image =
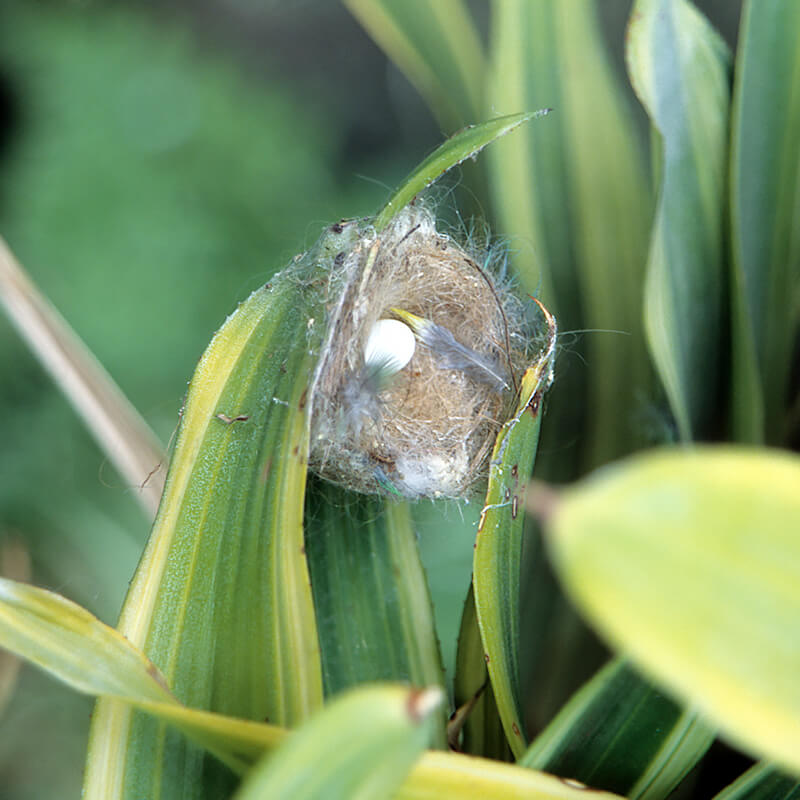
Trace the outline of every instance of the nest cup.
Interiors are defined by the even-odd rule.
[[[328,332],[313,382],[310,468],[323,478],[355,491],[412,497],[466,497],[484,479],[495,436],[512,411],[521,374],[527,366],[531,343],[522,303],[461,246],[436,230],[433,214],[428,209],[408,207],[380,235],[368,228],[349,251],[337,254],[330,276]],[[403,318],[422,320],[416,332],[416,348],[410,362],[381,382],[371,380],[364,348],[378,320]]]

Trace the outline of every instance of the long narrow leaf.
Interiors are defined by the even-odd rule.
[[[547,105],[555,109],[547,125],[527,130],[496,145],[488,155],[493,202],[500,232],[511,240],[515,267],[528,291],[542,298],[558,318],[562,331],[582,330],[579,347],[588,364],[588,370],[577,361],[570,370],[558,376],[553,388],[554,429],[577,431],[580,416],[585,416],[586,432],[580,439],[584,451],[578,455],[584,469],[630,451],[641,440],[630,421],[651,381],[642,331],[641,304],[650,210],[641,149],[618,77],[614,74],[600,29],[594,0],[498,0],[492,4],[492,66],[486,106],[501,112]],[[587,388],[579,385],[585,373]]]
[[[645,304],[645,323],[649,346],[670,404],[680,438],[686,440],[708,434],[721,406],[716,390],[719,377],[722,285],[722,228],[725,198],[730,91],[729,84],[729,55],[726,45],[688,0],[637,0],[631,16],[626,54],[631,81],[659,136],[661,184],[648,261]]]
[[[383,680],[405,680],[416,686],[442,685],[444,678],[425,573],[421,564],[407,504],[359,495],[314,479],[309,486],[306,516],[306,546],[317,618],[325,691],[328,696],[362,683]],[[444,744],[444,731],[440,724],[435,739],[440,746]]]
[[[500,715],[512,752],[518,757],[524,750],[526,740],[523,719],[521,685],[519,673],[519,593],[521,542],[526,487],[532,470],[537,448],[543,395],[551,383],[556,339],[555,319],[542,307],[548,329],[547,342],[537,362],[526,371],[522,379],[519,402],[514,416],[503,427],[497,437],[493,451],[485,505],[480,518],[475,550],[473,586],[477,617],[484,649],[484,655]]]
[[[364,27],[400,68],[423,96],[445,130],[455,130],[481,117],[483,80],[485,69],[483,47],[469,11],[463,0],[442,0],[432,3],[421,0],[346,0],[345,4]]]
[[[86,346],[36,287],[14,258],[4,241],[0,237],[0,301],[12,322],[69,400],[103,450],[125,480],[133,487],[137,487],[136,496],[150,517],[155,514],[163,486],[163,473],[160,469],[165,457],[157,439],[148,426]]]
[[[551,724],[538,736],[519,763],[523,765],[614,791],[632,799],[661,800],[669,795],[685,775],[703,755],[714,738],[714,732],[700,722],[696,714],[684,711],[668,697],[646,681],[621,658],[610,663],[576,693]]]
[[[446,141],[421,163],[392,196],[375,219],[376,230],[382,230],[400,210],[413,200],[416,195],[433,183],[446,172],[466,160],[475,157],[488,144],[510,132],[524,123],[548,114],[550,109],[543,109],[538,111],[512,114],[494,119],[462,129]]]
[[[454,698],[457,716],[451,721],[451,725],[455,724],[462,733],[461,740],[453,742],[462,752],[502,760],[510,760],[510,751],[498,712],[494,692],[490,683],[477,618],[473,588],[471,584],[464,606],[459,634],[454,687]],[[459,715],[463,715],[464,719],[459,719]]]
[[[798,772],[800,768],[800,638],[797,634],[800,615],[800,494],[800,459],[794,456],[730,448],[702,448],[692,452],[656,451],[606,470],[562,493],[548,522],[549,542],[558,571],[574,600],[604,635],[647,673],[685,700],[740,746]]]
[[[330,230],[315,251],[244,302],[215,336],[193,377],[159,515],[123,610],[119,629],[160,667],[175,695],[191,706],[284,724],[297,723],[321,703],[322,683],[314,611],[304,553],[302,518],[308,442],[307,394],[309,374],[325,320],[319,294],[301,289],[310,269],[322,269],[351,235],[351,227]],[[93,719],[86,796],[109,797],[108,784],[122,787],[122,796],[138,797],[222,791],[229,784],[223,776],[219,787],[204,774],[202,752],[187,751],[184,741],[155,722],[116,703],[101,702]],[[153,766],[182,763],[185,758],[188,766],[178,772]]]
[[[800,4],[791,0],[771,0],[745,4],[740,32],[733,111],[731,167],[732,322],[732,404],[734,437],[741,441],[781,443],[785,436],[788,381],[798,319],[796,307],[790,300],[800,277],[800,146]]]

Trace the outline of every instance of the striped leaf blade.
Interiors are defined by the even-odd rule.
[[[780,444],[785,438],[788,383],[798,318],[789,300],[800,277],[800,123],[800,50],[797,33],[800,28],[800,5],[790,0],[745,3],[740,31],[733,108],[731,171],[732,329],[732,423],[734,437],[740,441]]]
[[[544,106],[555,108],[546,125],[530,128],[496,145],[488,155],[493,204],[499,232],[509,237],[515,251],[514,264],[526,290],[542,298],[558,318],[562,331],[590,330],[581,336],[580,347],[591,369],[574,368],[558,376],[552,392],[556,427],[574,430],[585,423],[583,452],[575,455],[586,468],[631,450],[637,443],[636,430],[628,421],[641,395],[647,395],[651,378],[642,333],[641,302],[650,206],[640,146],[620,82],[612,70],[599,27],[593,0],[563,0],[557,3],[504,0],[492,3],[492,62],[486,107],[503,111]],[[589,382],[585,388],[578,384],[582,377]]]
[[[631,15],[626,55],[631,81],[652,122],[658,154],[660,179],[657,210],[650,243],[645,292],[645,327],[650,350],[670,405],[680,439],[687,440],[708,434],[717,417],[721,317],[723,234],[730,96],[729,81],[730,56],[726,46],[707,21],[688,0],[637,0]]]
[[[124,606],[118,629],[159,666],[175,696],[194,707],[283,724],[296,724],[322,703],[322,682],[314,612],[304,552],[302,521],[308,443],[307,390],[324,317],[310,281],[352,234],[354,226],[329,230],[312,254],[245,300],[214,337],[192,379],[165,491],[151,537]],[[171,797],[186,792],[200,798],[231,789],[230,777],[204,762],[203,753],[157,722],[114,701],[101,700],[93,720],[85,792],[87,797]]]
[[[433,4],[422,0],[345,0],[345,4],[371,36],[399,67],[422,95],[445,130],[455,130],[481,117],[485,57],[479,35],[467,6],[462,0],[442,0]]]
[[[325,693],[328,697],[362,683],[386,680],[404,680],[415,686],[442,686],[444,677],[426,575],[420,557],[407,503],[356,494],[313,478],[310,483],[306,507],[306,547],[317,618]],[[441,719],[434,736],[438,746],[444,746],[444,728]]]
[[[714,739],[714,732],[700,721],[697,714],[684,710],[657,688],[645,680],[625,660],[618,658],[608,664],[580,689],[531,745],[519,763],[524,766],[578,780],[593,786],[609,790],[633,799],[661,800],[669,795],[688,772],[701,758]]]

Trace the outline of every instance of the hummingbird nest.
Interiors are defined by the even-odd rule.
[[[313,380],[311,430],[310,468],[323,478],[357,491],[409,497],[465,497],[485,475],[495,436],[515,405],[519,380],[529,360],[531,342],[523,303],[502,286],[472,255],[447,236],[437,232],[433,215],[425,208],[409,206],[382,232],[366,228],[349,248],[336,254],[329,277],[327,333]],[[357,222],[344,222],[332,228],[336,233]]]

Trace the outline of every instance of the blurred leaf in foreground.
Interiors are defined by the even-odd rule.
[[[788,454],[721,447],[682,452],[657,450],[604,469],[555,497],[547,523],[549,545],[558,571],[573,599],[604,635],[647,673],[704,715],[734,742],[759,756],[770,758],[792,770],[800,771],[800,637],[797,630],[800,617],[800,495],[800,458]]]

